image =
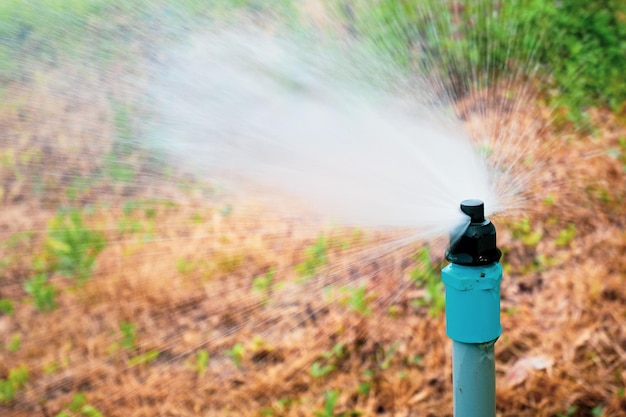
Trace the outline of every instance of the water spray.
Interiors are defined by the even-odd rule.
[[[489,219],[484,217],[484,203],[480,200],[465,200],[460,205],[461,211],[469,217],[469,224],[464,230],[452,232],[450,247],[446,252],[446,259],[451,263],[442,270],[442,279],[446,287],[446,333],[453,341],[453,396],[455,417],[488,417],[496,415],[494,344],[503,331],[500,322],[500,285],[502,278],[502,268],[499,262],[501,252],[496,245],[496,229]]]

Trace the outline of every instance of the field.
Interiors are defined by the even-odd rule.
[[[149,81],[139,58],[160,59],[150,39],[174,45],[178,38],[156,23],[137,30],[136,9],[121,6],[111,15],[98,0],[56,10],[52,0],[39,15],[33,7],[16,0],[0,7],[0,21],[41,24],[39,31],[25,27],[22,40],[17,29],[3,26],[15,39],[3,38],[0,89],[0,288],[0,415],[5,416],[447,416],[452,415],[451,341],[446,336],[441,276],[445,239],[406,241],[407,230],[330,225],[302,212],[271,206],[254,194],[223,192],[215,183],[194,176],[138,145],[137,137],[144,110],[134,99],[139,85]],[[533,176],[519,196],[523,203],[513,211],[494,215],[505,274],[502,286],[502,336],[496,344],[497,404],[498,416],[626,416],[626,107],[621,103],[587,105],[583,113],[571,112],[537,81],[524,79],[511,83],[476,86],[453,103],[467,130],[514,131],[532,125],[533,140],[520,148],[527,155],[518,171]],[[147,13],[158,22],[178,22],[187,13],[199,13],[191,0],[173,11],[157,1]],[[75,39],[53,31],[56,18],[75,23],[86,39]],[[303,9],[319,20],[317,1]],[[514,106],[521,93],[533,106]],[[501,150],[502,161],[516,156]],[[95,47],[98,55],[82,51]]]

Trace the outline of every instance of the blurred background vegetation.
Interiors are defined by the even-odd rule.
[[[459,97],[472,88],[497,81],[502,78],[535,79],[551,105],[563,109],[565,118],[578,124],[585,121],[585,107],[608,107],[616,113],[623,113],[626,99],[626,78],[622,74],[626,64],[626,3],[620,0],[519,0],[500,2],[489,0],[463,0],[452,2],[433,0],[382,0],[375,2],[359,0],[325,1],[344,16],[353,33],[372,44],[389,58],[401,64],[428,70],[441,75],[447,89]],[[67,53],[97,60],[100,66],[122,55],[136,53],[136,41],[147,40],[157,31],[160,39],[182,35],[156,23],[167,19],[187,23],[224,15],[233,9],[292,11],[297,0],[270,2],[258,0],[202,0],[125,2],[118,0],[40,0],[36,2],[5,0],[0,5],[0,80],[6,82],[28,70],[28,59],[52,64]],[[117,16],[113,19],[103,19],[102,16]]]
[[[344,16],[353,33],[403,65],[419,66],[435,71],[456,97],[461,96],[471,88],[514,76],[520,82],[530,78],[536,80],[549,103],[563,110],[564,118],[579,124],[585,122],[585,107],[608,107],[616,113],[625,113],[626,83],[623,73],[626,66],[626,3],[620,0],[509,0],[501,2],[490,0],[463,0],[452,2],[433,0],[324,0]],[[102,65],[121,54],[133,54],[138,35],[148,39],[155,33],[173,37],[185,35],[157,24],[165,18],[175,23],[196,21],[224,15],[228,10],[245,8],[252,11],[292,12],[298,0],[202,0],[125,2],[120,0],[43,0],[36,2],[6,0],[0,3],[0,81],[5,82],[28,71],[28,61],[33,59],[53,64],[63,55],[88,56]],[[102,20],[101,16],[116,16]]]
[[[497,81],[503,77],[518,76],[520,84],[526,78],[535,79],[551,105],[567,109],[566,118],[577,123],[584,122],[586,106],[609,107],[615,112],[625,112],[626,80],[623,73],[626,66],[626,3],[619,0],[568,0],[556,1],[534,0],[512,0],[500,2],[489,0],[469,0],[454,2],[442,2],[435,0],[381,0],[372,7],[359,9],[367,15],[358,31],[372,39],[379,48],[390,53],[399,62],[410,63],[426,59],[426,65],[436,71],[457,96],[463,95],[469,88]]]

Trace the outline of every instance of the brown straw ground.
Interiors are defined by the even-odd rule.
[[[451,345],[445,334],[444,316],[423,301],[428,291],[408,280],[419,245],[395,244],[400,236],[389,232],[322,227],[304,218],[280,216],[247,202],[207,198],[200,188],[181,188],[185,178],[165,177],[139,170],[136,187],[103,180],[88,185],[73,199],[67,192],[73,179],[91,170],[110,145],[105,141],[95,145],[86,122],[69,143],[63,131],[34,120],[63,120],[67,112],[79,111],[106,132],[111,119],[99,97],[91,97],[89,109],[76,110],[80,103],[46,104],[46,91],[9,90],[16,103],[39,103],[39,107],[4,106],[0,114],[0,126],[6,135],[2,146],[2,264],[0,298],[11,301],[15,311],[0,313],[0,376],[2,383],[1,416],[96,415],[94,409],[107,416],[451,416]],[[567,130],[541,129],[533,156],[534,178],[525,196],[525,210],[509,217],[495,217],[505,272],[502,288],[502,336],[496,345],[498,416],[626,416],[626,182],[624,176],[626,121],[597,110],[592,117],[598,129],[593,135]],[[107,245],[97,254],[93,275],[82,284],[59,272],[50,248],[50,222],[60,205],[84,207],[84,228],[102,233]],[[55,288],[57,308],[47,312],[38,310],[22,284],[41,271]],[[516,113],[511,123],[536,122],[542,111]],[[25,383],[11,383],[11,370],[28,369]],[[436,269],[441,261],[441,251],[433,249],[430,260]],[[322,246],[324,262],[314,254]]]

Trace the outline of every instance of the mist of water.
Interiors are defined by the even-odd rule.
[[[422,230],[425,237],[447,232],[459,219],[458,203],[467,198],[482,198],[491,212],[500,208],[485,162],[473,147],[459,120],[454,117],[449,105],[436,97],[434,88],[417,74],[407,81],[397,70],[395,84],[384,88],[368,83],[368,63],[379,61],[373,53],[365,53],[357,43],[336,43],[324,48],[292,38],[255,31],[229,29],[213,31],[193,36],[185,47],[172,53],[164,64],[155,67],[155,77],[149,88],[157,114],[158,143],[176,164],[187,167],[204,177],[228,184],[234,191],[243,186],[249,194],[252,183],[257,192],[277,194],[272,204],[279,206],[288,202],[279,195],[286,194],[298,197],[305,206],[331,220],[347,224],[412,227]]]

